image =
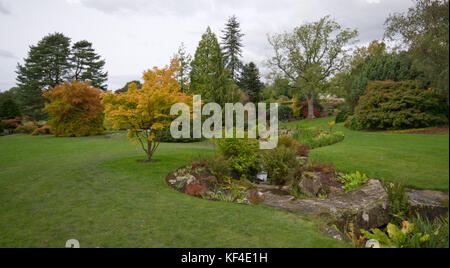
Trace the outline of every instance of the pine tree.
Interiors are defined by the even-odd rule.
[[[22,109],[24,115],[35,120],[41,120],[46,118],[46,114],[42,110],[44,107],[45,100],[42,94],[42,89],[48,89],[64,82],[70,76],[70,65],[69,61],[70,53],[70,38],[67,37],[60,33],[54,33],[46,36],[34,46],[30,46],[30,50],[26,59],[23,65],[18,64],[17,69],[17,84],[19,88],[18,97],[18,101]]]
[[[185,93],[189,93],[190,76],[192,57],[186,50],[186,48],[182,42],[177,52],[177,53],[172,57],[178,61],[179,69],[177,73],[177,80],[181,87],[181,92]]]
[[[260,74],[258,69],[254,63],[250,61],[250,63],[243,66],[241,75],[238,84],[242,90],[246,92],[249,96],[249,101],[256,103],[260,101],[262,96],[262,92],[264,85],[260,80]]]
[[[105,83],[107,80],[108,73],[102,71],[105,64],[105,61],[101,59],[101,57],[95,53],[95,51],[90,42],[84,40],[78,42],[73,45],[70,60],[73,70],[73,79],[82,82],[91,81],[93,87],[103,89],[101,90],[106,91],[107,87]]]
[[[225,26],[225,28],[222,32],[224,35],[221,37],[222,41],[223,50],[225,66],[230,72],[233,79],[237,82],[239,72],[242,65],[240,58],[242,57],[242,37],[245,35],[241,33],[240,24],[237,19],[237,17],[233,15],[228,21]]]
[[[236,86],[233,81],[228,78],[229,74],[224,65],[221,49],[215,34],[211,30],[209,26],[206,32],[203,36],[196,51],[194,59],[191,64],[191,68],[192,68],[190,76],[191,80],[191,91],[196,94],[200,94],[205,102],[214,102],[224,106],[225,103],[230,103],[236,101],[239,95]]]

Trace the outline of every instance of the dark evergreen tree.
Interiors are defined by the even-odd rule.
[[[107,87],[105,83],[107,81],[108,73],[103,71],[103,68],[105,64],[105,61],[101,59],[101,57],[95,53],[95,51],[90,42],[83,40],[85,41],[80,41],[74,44],[72,48],[70,60],[73,70],[72,78],[78,81],[82,82],[91,81],[92,87],[103,89],[101,90],[106,91]]]
[[[8,99],[0,103],[0,119],[11,119],[22,116],[21,115],[21,113],[19,107],[16,102],[12,99]]]
[[[24,65],[18,64],[17,69],[17,84],[19,88],[18,93],[18,101],[24,115],[35,120],[42,120],[48,116],[41,110],[44,106],[45,100],[42,94],[42,90],[48,89],[62,83],[70,77],[71,66],[69,62],[70,52],[70,38],[67,37],[60,33],[54,33],[46,36],[34,46],[30,46],[30,50],[26,59],[24,59]]]
[[[221,49],[216,37],[216,36],[208,26],[206,33],[203,36],[196,51],[194,59],[191,64],[191,68],[192,68],[190,76],[191,83],[190,88],[193,93],[201,95],[205,102],[214,102],[224,106],[225,103],[231,103],[238,100],[239,96],[235,83],[229,78],[229,74],[224,65]]]
[[[225,26],[225,29],[222,31],[223,35],[221,38],[222,40],[223,53],[225,65],[230,72],[232,78],[237,82],[239,72],[242,66],[242,63],[240,59],[242,56],[242,37],[245,35],[241,33],[240,24],[237,19],[237,17],[233,15],[228,21]]]
[[[413,68],[412,63],[404,53],[399,54],[389,53],[383,53],[381,54],[369,55],[365,60],[360,73],[353,82],[350,97],[351,104],[355,107],[361,95],[364,95],[369,81],[379,81],[390,80],[394,81],[417,80],[422,80],[424,86],[427,86],[426,82],[421,79],[422,74]]]
[[[249,101],[256,103],[260,101],[262,97],[262,92],[264,85],[260,80],[260,74],[258,69],[254,63],[250,61],[250,63],[243,66],[238,85],[245,92],[249,95]]]

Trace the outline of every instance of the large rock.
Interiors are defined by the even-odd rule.
[[[446,192],[427,190],[421,190],[407,189],[406,192],[410,200],[410,214],[413,215],[419,214],[422,217],[432,220],[438,217],[446,216],[449,211],[448,204],[449,198],[449,194]]]
[[[341,230],[346,230],[352,223],[355,230],[376,228],[388,224],[390,219],[387,209],[387,195],[385,189],[379,181],[375,180],[369,180],[365,185],[348,193],[332,197],[328,199],[315,199],[293,200],[288,196],[276,197],[270,192],[264,192],[265,200],[263,204],[288,210],[292,212],[304,215],[320,217],[325,220],[330,224],[335,224]]]

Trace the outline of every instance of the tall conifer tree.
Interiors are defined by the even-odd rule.
[[[190,77],[191,81],[191,91],[196,94],[200,94],[205,102],[214,102],[224,106],[225,103],[230,103],[238,100],[238,94],[236,86],[233,81],[229,79],[229,72],[224,68],[223,58],[220,46],[215,35],[211,30],[209,26],[206,32],[203,36],[196,51],[194,59],[191,64],[191,68],[192,68]]]
[[[222,32],[223,36],[221,37],[224,57],[225,66],[230,72],[232,78],[237,82],[238,78],[239,72],[242,66],[241,58],[242,56],[242,37],[245,35],[241,33],[240,24],[237,19],[237,17],[233,15],[228,21],[225,26],[225,28]]]
[[[101,90],[106,91],[107,87],[105,83],[107,80],[108,73],[103,71],[103,68],[105,64],[105,61],[101,59],[101,57],[95,53],[95,51],[90,42],[84,40],[78,42],[73,45],[70,60],[73,70],[73,79],[82,82],[91,81],[92,87],[103,89]]]

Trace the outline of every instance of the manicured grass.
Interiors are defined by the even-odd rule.
[[[345,140],[338,144],[313,150],[310,155],[317,160],[334,163],[340,171],[348,173],[358,171],[366,174],[370,177],[392,181],[399,179],[405,180],[409,186],[422,189],[449,190],[449,135],[401,134],[365,132],[361,131],[352,131],[345,128],[339,123],[334,129],[343,132],[346,136]],[[334,121],[333,117],[314,120],[306,120],[285,124],[289,126],[299,125],[305,127],[328,127],[328,122]]]
[[[67,240],[74,238],[79,240],[82,247],[315,247],[344,247],[348,245],[322,235],[317,228],[319,222],[283,211],[262,206],[248,206],[202,200],[178,193],[165,184],[164,178],[172,170],[188,163],[190,158],[199,154],[213,152],[209,143],[183,144],[163,144],[155,157],[162,162],[146,164],[136,162],[144,157],[138,147],[126,141],[124,134],[109,140],[102,137],[76,138],[35,137],[27,136],[0,137],[0,247],[64,247]]]

